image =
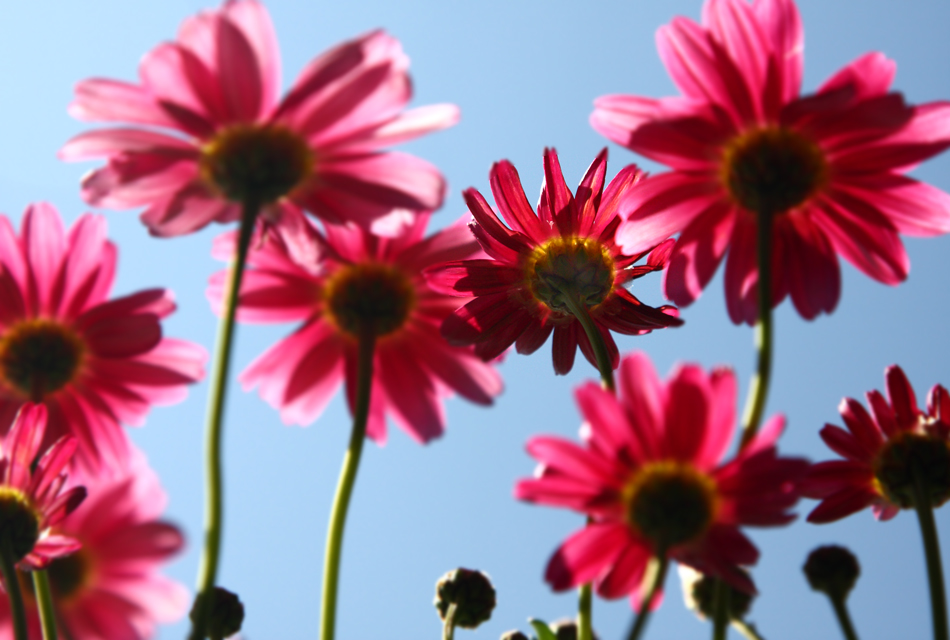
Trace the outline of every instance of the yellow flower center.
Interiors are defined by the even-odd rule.
[[[12,325],[0,337],[0,372],[5,383],[31,400],[40,401],[48,394],[55,392],[73,380],[82,363],[85,347],[80,337],[70,328],[58,322],[47,319],[31,319]]]
[[[199,163],[200,174],[205,182],[229,200],[242,203],[270,204],[287,195],[302,184],[311,174],[314,162],[313,153],[305,139],[287,128],[276,125],[255,125],[239,124],[223,129],[203,147]]]
[[[915,506],[916,500],[915,482],[920,482],[932,506],[938,506],[950,499],[950,448],[945,440],[925,434],[910,432],[902,432],[885,443],[872,462],[874,474],[874,488],[892,503],[904,509]]]
[[[40,518],[29,499],[20,491],[8,486],[0,486],[0,545],[8,548],[12,554],[14,562],[18,562],[32,550],[39,537],[39,530]]]
[[[612,292],[615,276],[615,266],[613,258],[605,246],[592,238],[556,237],[535,248],[525,264],[525,275],[533,296],[553,311],[568,314],[570,310],[565,298],[571,296],[578,302],[590,308],[602,303]]]
[[[779,127],[770,127],[754,130],[737,137],[726,146],[722,156],[721,175],[723,183],[733,200],[749,212],[776,214],[783,213],[801,205],[828,183],[828,167],[824,153],[816,143],[797,132]]]
[[[366,263],[342,267],[325,282],[323,294],[327,317],[342,332],[357,338],[366,330],[378,338],[391,334],[404,326],[416,302],[415,288],[411,279],[402,271],[389,265],[374,263]]]
[[[639,470],[624,490],[628,522],[661,553],[674,546],[689,542],[700,537],[707,531],[715,516],[718,506],[718,493],[714,480],[687,463],[666,461],[649,463]]]

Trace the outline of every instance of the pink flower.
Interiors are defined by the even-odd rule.
[[[814,465],[802,484],[802,495],[822,501],[808,516],[808,522],[825,523],[838,520],[870,506],[877,520],[890,520],[900,509],[915,506],[914,474],[919,472],[930,493],[930,503],[936,507],[950,498],[950,450],[947,445],[950,432],[950,395],[942,385],[935,385],[928,395],[926,413],[918,408],[914,391],[900,367],[894,364],[885,370],[887,400],[876,389],[866,394],[870,413],[856,400],[849,398],[842,399],[838,409],[848,431],[830,424],[825,425],[820,434],[827,446],[845,459],[821,462]]]
[[[755,592],[750,578],[737,567],[756,563],[759,551],[740,530],[739,526],[781,526],[795,518],[789,511],[799,497],[794,484],[807,467],[805,459],[778,457],[775,444],[785,424],[781,415],[770,419],[749,446],[728,462],[722,460],[732,444],[735,428],[736,378],[730,369],[715,369],[708,375],[697,365],[685,365],[674,371],[666,382],[660,380],[646,354],[634,353],[620,362],[617,397],[592,382],[577,388],[576,398],[585,422],[583,447],[557,437],[535,437],[528,442],[527,451],[542,464],[536,477],[518,482],[514,495],[523,500],[576,510],[592,518],[591,524],[568,538],[549,561],[545,577],[556,591],[593,581],[599,594],[609,599],[631,594],[633,606],[640,608],[644,575],[651,556],[665,556],[706,574],[718,576],[744,592]]]
[[[148,206],[141,218],[155,236],[174,236],[190,233],[214,222],[238,220],[242,202],[263,206],[265,215],[276,221],[285,209],[300,206],[326,221],[367,223],[397,208],[428,210],[440,207],[446,187],[436,167],[413,156],[378,149],[453,125],[459,117],[455,105],[436,105],[403,111],[412,94],[407,59],[397,41],[379,30],[342,44],[318,57],[306,68],[285,97],[278,102],[280,82],[279,51],[270,18],[263,6],[252,0],[228,0],[219,10],[203,12],[185,21],[175,42],[165,42],[146,54],[139,67],[140,85],[98,78],[80,82],[69,112],[78,119],[141,125],[88,131],[68,141],[59,156],[70,161],[106,157],[107,165],[89,174],[82,182],[82,196],[89,204],[119,209]]]
[[[490,172],[491,188],[507,228],[478,191],[470,189],[463,193],[474,219],[470,227],[489,259],[454,261],[431,270],[431,284],[450,295],[475,296],[445,320],[441,332],[452,344],[475,345],[475,353],[487,360],[494,359],[514,343],[519,354],[533,354],[554,332],[553,361],[556,374],[565,374],[572,369],[578,345],[591,364],[598,366],[586,333],[563,299],[570,294],[586,307],[605,340],[614,368],[620,359],[611,331],[629,335],[642,335],[656,328],[682,325],[673,307],[654,308],[643,304],[624,287],[635,279],[664,267],[672,242],[660,244],[661,239],[635,254],[624,254],[612,240],[620,220],[617,207],[624,195],[636,190],[643,174],[633,165],[623,168],[604,190],[607,154],[606,149],[597,156],[579,185],[576,198],[566,186],[555,149],[544,150],[545,182],[536,214],[528,203],[516,169],[507,160],[494,164]],[[649,253],[646,266],[632,265]]]
[[[50,204],[40,203],[26,208],[19,237],[6,217],[0,215],[0,430],[7,430],[18,410],[28,401],[45,404],[49,412],[46,444],[70,432],[79,442],[78,459],[89,465],[112,464],[128,455],[128,442],[119,424],[141,425],[152,404],[171,404],[184,398],[188,384],[201,380],[206,353],[199,345],[162,337],[161,320],[176,309],[169,290],[151,289],[108,301],[116,270],[117,249],[106,237],[106,221],[100,216],[82,215],[67,233],[57,212]]]
[[[48,448],[42,446],[47,416],[45,406],[26,403],[17,415],[11,428],[3,440],[0,455],[0,516],[4,520],[0,534],[3,544],[9,544],[17,567],[26,570],[44,568],[54,559],[73,553],[79,548],[80,543],[67,535],[51,533],[50,529],[58,524],[81,504],[86,496],[86,489],[78,485],[64,491],[63,487],[67,479],[66,469],[76,450],[76,440],[68,435],[59,439]]]
[[[285,218],[285,223],[270,230],[250,253],[237,311],[239,320],[257,322],[304,321],[296,331],[256,359],[239,377],[245,389],[258,387],[261,397],[280,411],[284,423],[308,424],[317,418],[344,379],[351,411],[356,389],[356,365],[360,327],[376,336],[374,373],[367,435],[381,444],[386,438],[385,413],[417,441],[426,443],[444,431],[444,415],[441,399],[453,391],[474,402],[488,406],[503,387],[497,372],[467,349],[449,346],[438,335],[438,326],[455,307],[458,300],[435,292],[422,276],[422,270],[434,264],[473,255],[478,247],[464,226],[456,224],[423,240],[429,214],[419,214],[393,238],[379,237],[360,227],[328,225],[324,236],[303,217]],[[229,260],[234,249],[235,233],[219,236],[214,247],[214,256]],[[208,293],[214,307],[220,308],[226,272],[214,274]]]
[[[674,169],[648,178],[623,202],[630,219],[618,232],[618,242],[626,252],[638,252],[651,242],[681,231],[664,280],[666,296],[681,306],[692,303],[711,280],[728,248],[725,283],[728,310],[732,321],[754,323],[757,317],[757,228],[759,215],[772,215],[772,305],[790,295],[797,311],[808,320],[834,309],[840,296],[839,254],[873,279],[893,286],[906,279],[910,263],[898,234],[933,236],[950,231],[950,195],[903,175],[906,171],[950,146],[950,102],[936,102],[910,107],[899,93],[888,91],[897,67],[881,53],[866,54],[835,74],[813,95],[799,97],[802,74],[803,31],[793,0],[709,0],[704,7],[702,26],[680,17],[657,31],[659,54],[684,97],[656,99],[619,95],[599,97],[590,121],[595,129],[612,140]]]
[[[187,612],[190,597],[184,586],[159,575],[160,567],[183,548],[184,537],[177,527],[159,519],[168,499],[140,451],[135,450],[121,466],[79,475],[77,479],[88,488],[88,499],[71,515],[54,529],[81,542],[82,548],[72,555],[54,560],[47,568],[57,612],[57,623],[67,637],[88,640],[140,640],[154,636],[156,623],[174,622]],[[31,637],[42,637],[31,588],[24,588]],[[0,601],[0,640],[14,639],[8,601],[3,597]],[[28,574],[21,574],[24,585],[32,582]]]

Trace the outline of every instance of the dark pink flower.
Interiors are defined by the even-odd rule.
[[[128,442],[120,424],[142,425],[151,406],[174,403],[184,398],[188,385],[203,378],[204,349],[191,343],[162,337],[161,320],[176,309],[170,291],[156,288],[109,300],[116,269],[117,249],[106,237],[106,221],[100,216],[82,215],[67,233],[57,212],[50,204],[38,203],[26,209],[19,237],[6,217],[0,215],[0,430],[7,430],[18,410],[28,401],[44,404],[50,412],[46,444],[69,432],[79,443],[78,459],[87,464],[111,464],[127,456]]]
[[[73,553],[80,547],[80,543],[70,536],[51,532],[51,528],[56,526],[82,503],[86,495],[85,487],[77,486],[64,490],[67,479],[66,470],[77,448],[76,439],[66,435],[47,448],[42,446],[47,416],[46,407],[28,403],[21,408],[3,441],[0,453],[0,511],[4,520],[1,535],[9,543],[17,567],[26,570],[44,568],[54,559]]]
[[[88,500],[53,530],[81,542],[82,546],[75,554],[53,560],[47,569],[57,613],[57,624],[67,637],[88,640],[143,640],[154,636],[156,623],[174,622],[183,616],[189,605],[188,591],[184,586],[159,574],[160,568],[182,549],[185,538],[176,526],[160,520],[167,498],[156,475],[148,466],[143,454],[133,449],[130,456],[119,466],[79,474],[70,482],[82,482],[88,490]],[[21,574],[32,637],[39,638],[41,634],[28,574]],[[13,640],[13,631],[8,602],[4,597],[0,602],[0,640]]]
[[[808,466],[804,459],[779,457],[775,445],[785,423],[780,415],[769,420],[750,444],[730,461],[723,461],[735,433],[737,384],[732,370],[716,368],[708,375],[697,365],[684,365],[674,371],[666,382],[660,380],[646,354],[634,353],[620,362],[617,397],[594,382],[578,387],[575,396],[585,421],[583,446],[555,437],[535,437],[528,442],[527,451],[541,463],[537,477],[520,481],[514,490],[518,499],[570,509],[589,515],[591,523],[567,539],[550,560],[544,577],[558,591],[593,581],[599,594],[609,599],[631,594],[633,606],[639,608],[644,576],[650,557],[664,556],[708,574],[720,577],[742,591],[754,592],[754,584],[740,567],[754,564],[760,554],[739,526],[781,526],[795,518],[789,511],[799,497],[794,483]]]
[[[302,321],[300,328],[256,359],[239,377],[245,389],[258,387],[261,397],[279,410],[285,423],[307,424],[316,419],[344,380],[351,410],[356,390],[356,366],[360,326],[370,329],[376,337],[374,373],[367,435],[378,442],[384,442],[386,413],[418,442],[428,442],[444,431],[442,398],[454,391],[472,402],[488,405],[501,390],[501,380],[494,368],[478,359],[469,348],[452,347],[439,337],[438,326],[457,304],[457,299],[435,292],[421,275],[428,266],[473,255],[479,248],[464,225],[457,224],[424,239],[429,213],[412,217],[394,237],[380,237],[360,227],[328,225],[324,235],[304,218],[287,216],[283,224],[268,231],[249,254],[237,312],[239,320],[265,323]],[[216,258],[230,259],[234,249],[235,233],[220,236],[213,247]],[[214,306],[220,308],[226,272],[214,274],[208,294]]]
[[[413,92],[407,71],[409,62],[398,41],[378,30],[329,50],[308,65],[281,101],[278,43],[267,11],[255,0],[228,0],[220,9],[201,13],[183,22],[176,41],[163,43],[147,54],[139,65],[140,84],[95,78],[79,83],[70,113],[81,120],[129,123],[135,126],[88,131],[70,140],[59,153],[67,161],[105,157],[108,164],[83,178],[82,195],[89,204],[119,209],[147,206],[141,218],[155,236],[173,236],[193,232],[213,221],[228,222],[240,217],[240,203],[249,201],[265,207],[264,214],[276,221],[286,208],[300,206],[326,221],[367,223],[395,209],[430,210],[440,207],[445,189],[443,177],[433,165],[408,154],[378,151],[384,147],[453,125],[459,117],[455,105],[436,105],[403,111]]]
[[[659,53],[683,97],[657,99],[620,95],[599,97],[590,123],[609,139],[674,169],[648,178],[623,202],[630,219],[619,229],[618,242],[626,252],[637,252],[651,242],[681,231],[664,279],[665,295],[681,306],[692,303],[710,281],[728,249],[724,288],[732,321],[754,323],[757,317],[757,215],[772,215],[773,307],[789,295],[800,315],[809,319],[834,309],[840,296],[839,254],[865,274],[885,284],[896,285],[907,277],[910,263],[898,234],[932,236],[950,231],[950,195],[903,175],[912,167],[950,146],[950,102],[907,106],[901,94],[889,90],[896,66],[881,53],[866,54],[835,74],[812,95],[800,97],[804,32],[793,0],[707,0],[701,26],[681,16],[657,31]]]
[[[913,473],[918,472],[931,493],[930,504],[937,506],[950,498],[950,451],[947,444],[950,431],[950,395],[942,385],[935,385],[928,394],[926,412],[918,408],[915,393],[901,368],[894,364],[885,370],[887,400],[877,389],[866,393],[870,413],[855,399],[844,398],[838,408],[847,430],[827,423],[820,434],[827,445],[844,459],[821,462],[814,465],[802,484],[802,495],[822,501],[808,516],[808,522],[825,523],[838,520],[870,506],[877,520],[890,520],[902,509],[914,506]],[[916,470],[912,468],[918,463],[924,465]]]
[[[529,204],[515,168],[507,160],[494,164],[490,173],[491,189],[507,227],[477,190],[471,188],[463,193],[474,219],[470,227],[489,259],[455,261],[434,268],[429,274],[432,284],[444,293],[475,298],[447,317],[441,332],[452,344],[475,345],[475,352],[487,361],[498,356],[514,343],[519,354],[533,354],[554,332],[553,357],[555,373],[565,374],[572,369],[578,345],[591,364],[597,365],[588,337],[562,298],[568,289],[586,307],[601,332],[615,368],[620,356],[610,331],[637,336],[655,329],[683,324],[670,305],[657,308],[644,305],[624,287],[633,280],[664,267],[673,241],[662,243],[663,238],[635,254],[623,253],[613,240],[619,222],[618,205],[625,195],[637,189],[643,174],[633,165],[623,168],[605,189],[606,149],[595,158],[574,194],[566,186],[555,149],[544,150],[545,181],[536,213]],[[646,266],[633,265],[649,253]]]

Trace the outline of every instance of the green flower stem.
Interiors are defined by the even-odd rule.
[[[577,640],[593,640],[592,621],[592,605],[593,595],[591,582],[581,586],[578,591]]]
[[[455,617],[457,609],[457,603],[451,603],[448,607],[444,621],[442,640],[454,640],[455,621]]]
[[[197,604],[190,640],[200,640],[206,637],[206,629],[211,612],[212,591],[215,585],[221,546],[223,515],[223,489],[221,451],[223,419],[238,299],[247,256],[259,209],[257,203],[247,203],[243,206],[236,253],[230,272],[224,296],[224,306],[218,330],[207,410],[205,450],[206,459],[205,543],[199,569]]]
[[[915,509],[918,515],[925,553],[930,592],[934,634],[934,640],[948,640],[948,622],[945,590],[940,549],[929,491],[921,472],[915,464],[913,468],[914,480],[914,495]]]
[[[765,640],[758,632],[753,625],[743,620],[734,619],[732,622],[733,627],[748,640]]]
[[[19,581],[12,556],[13,556],[9,539],[4,539],[0,548],[0,566],[9,601],[13,620],[14,634],[15,640],[29,640],[28,635],[24,605]]]
[[[840,627],[846,640],[859,640],[846,605],[845,597],[833,597],[829,595],[829,599],[831,603]]]
[[[332,508],[325,553],[321,609],[320,640],[334,640],[339,573],[345,521],[365,439],[369,413],[375,344],[375,334],[367,329],[359,338],[356,393],[352,431],[348,449],[345,455]]]
[[[58,640],[55,618],[55,613],[50,585],[47,572],[46,570],[38,570],[32,572],[35,593],[37,600],[42,631],[43,640]]]
[[[563,298],[571,312],[581,324],[592,347],[604,388],[612,392],[616,391],[615,387],[612,363],[603,336],[592,318],[586,305],[582,303],[573,295],[565,291]]]
[[[651,606],[657,594],[663,585],[669,566],[669,560],[665,552],[658,557],[652,560],[651,565],[648,569],[647,575],[653,570],[652,581],[648,589],[646,596],[643,600],[640,612],[636,616],[634,623],[628,635],[628,640],[638,640],[645,628],[651,612]]]
[[[756,324],[755,341],[758,357],[756,371],[751,382],[743,418],[743,431],[740,448],[745,448],[755,436],[759,427],[764,411],[771,378],[773,343],[772,282],[772,252],[773,216],[771,212],[760,212],[758,216],[757,251],[758,275],[757,297],[758,301],[758,320]]]
[[[722,579],[716,579],[713,604],[713,640],[726,640],[730,619],[730,590]]]

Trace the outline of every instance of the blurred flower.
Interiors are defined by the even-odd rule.
[[[213,221],[226,222],[240,218],[240,202],[263,206],[265,215],[276,221],[285,209],[299,206],[328,221],[369,223],[396,208],[430,210],[440,207],[446,186],[436,167],[411,155],[377,150],[454,124],[459,117],[455,105],[438,105],[402,111],[412,94],[407,59],[397,41],[379,30],[339,45],[312,61],[279,103],[279,51],[267,9],[253,0],[228,0],[220,9],[201,13],[183,22],[176,41],[163,43],[147,54],[139,65],[140,85],[98,78],[80,82],[69,113],[80,120],[130,123],[141,126],[101,129],[80,134],[65,145],[59,156],[70,161],[105,157],[108,164],[84,177],[81,196],[92,205],[119,209],[148,206],[141,218],[155,236],[173,236],[191,233]]]
[[[83,547],[72,555],[54,560],[47,568],[59,625],[64,637],[88,640],[140,640],[154,636],[156,623],[170,623],[182,617],[187,610],[189,597],[185,587],[158,574],[159,568],[182,549],[185,540],[178,528],[159,519],[166,506],[167,498],[155,473],[149,467],[143,454],[135,449],[121,466],[76,474],[74,482],[82,482],[88,489],[88,499],[68,518],[55,527],[55,531],[80,541]],[[29,574],[21,574],[32,637],[41,638],[38,616],[28,611],[36,607]],[[0,602],[0,640],[13,639],[13,633],[9,605],[5,597]]]
[[[536,215],[526,198],[516,169],[506,160],[493,165],[490,174],[492,192],[508,227],[503,224],[480,193],[472,188],[463,193],[474,219],[470,226],[489,259],[455,261],[435,268],[428,274],[434,287],[448,294],[476,297],[449,316],[442,326],[442,333],[452,344],[475,345],[475,352],[487,361],[498,356],[514,343],[519,354],[533,354],[554,331],[553,360],[557,375],[571,371],[578,345],[591,364],[598,366],[588,337],[569,307],[568,297],[587,307],[605,342],[615,368],[620,357],[610,331],[637,336],[658,328],[682,325],[673,307],[654,308],[643,304],[623,287],[634,279],[665,267],[671,244],[658,241],[635,254],[623,254],[613,241],[620,220],[617,207],[624,194],[636,190],[642,174],[634,165],[624,168],[604,190],[607,154],[606,149],[598,155],[581,181],[575,199],[564,180],[555,150],[544,150],[545,181]],[[632,265],[649,253],[646,266]]]
[[[589,515],[590,524],[567,539],[550,560],[544,578],[558,591],[593,581],[600,596],[613,599],[630,593],[633,606],[640,609],[644,579],[650,558],[664,556],[724,580],[746,593],[756,592],[750,577],[739,566],[755,564],[759,551],[740,530],[739,526],[780,526],[795,518],[789,511],[799,497],[794,484],[809,464],[803,459],[778,456],[775,444],[785,424],[781,415],[768,420],[754,440],[731,461],[722,463],[735,431],[736,378],[730,369],[715,369],[708,375],[696,365],[681,365],[665,383],[659,379],[647,356],[637,352],[621,360],[617,397],[592,382],[577,388],[576,398],[585,421],[583,447],[557,437],[535,437],[528,442],[527,451],[542,464],[535,478],[519,481],[514,492],[518,499],[572,509]]]
[[[7,430],[19,408],[28,400],[46,405],[50,413],[45,446],[66,433],[72,433],[79,441],[78,460],[88,465],[113,464],[127,456],[128,441],[119,424],[142,425],[151,405],[176,403],[186,395],[186,385],[203,378],[204,348],[184,341],[163,338],[160,321],[176,309],[169,290],[151,289],[108,301],[116,270],[117,247],[106,239],[106,219],[89,214],[81,216],[67,233],[55,208],[42,202],[26,208],[19,238],[6,217],[0,215],[0,429]]]
[[[848,430],[826,423],[820,436],[830,448],[845,459],[821,462],[814,465],[802,483],[802,495],[822,501],[807,517],[809,522],[824,523],[835,521],[870,506],[876,518],[886,520],[894,517],[900,509],[914,507],[914,475],[919,473],[933,506],[938,506],[950,498],[950,450],[947,443],[950,430],[950,396],[944,387],[935,384],[928,395],[926,413],[918,408],[914,391],[900,367],[893,365],[885,370],[887,400],[876,390],[866,393],[870,413],[856,400],[848,398],[842,400],[838,408]]]
[[[81,546],[77,540],[67,535],[52,533],[50,529],[58,524],[81,504],[86,496],[86,489],[80,485],[63,491],[67,476],[65,470],[76,450],[76,439],[69,436],[62,437],[48,448],[42,447],[47,416],[46,407],[27,402],[18,413],[11,428],[4,438],[0,455],[0,548],[8,547],[18,568],[30,570],[45,567],[54,559],[74,552]],[[0,598],[6,604],[8,598]]]
[[[359,332],[370,330],[376,337],[374,373],[367,435],[382,444],[386,437],[385,417],[387,413],[418,442],[428,442],[444,431],[444,414],[441,399],[453,391],[474,402],[488,406],[503,387],[497,372],[468,349],[450,346],[438,336],[439,323],[456,307],[456,299],[435,292],[420,274],[427,266],[473,255],[479,248],[467,229],[459,223],[423,239],[429,213],[412,217],[395,237],[381,237],[357,226],[328,226],[324,236],[303,216],[287,216],[283,224],[268,231],[250,252],[237,312],[239,320],[266,323],[303,321],[301,328],[256,359],[239,377],[245,389],[260,387],[260,396],[272,406],[279,409],[284,423],[308,424],[317,418],[344,379],[349,407],[353,409]],[[218,237],[212,251],[217,258],[229,260],[234,250],[236,234],[232,232]],[[213,307],[220,308],[227,271],[213,275],[208,292]]]
[[[682,586],[685,606],[696,614],[700,620],[711,620],[715,619],[716,596],[718,579],[701,573],[686,565],[679,565],[678,571]],[[729,620],[743,620],[749,612],[755,595],[745,592],[727,584],[728,594],[728,612]]]
[[[950,231],[950,195],[902,174],[950,145],[950,102],[936,102],[908,107],[901,94],[888,91],[897,67],[881,53],[866,54],[831,77],[814,95],[799,97],[803,61],[803,32],[797,8],[791,0],[707,0],[701,26],[681,16],[657,31],[659,54],[684,97],[656,99],[619,95],[599,97],[590,123],[609,139],[674,169],[648,178],[621,203],[631,216],[619,231],[617,241],[626,252],[639,252],[651,242],[681,231],[664,280],[665,295],[679,305],[689,305],[702,293],[729,248],[724,281],[729,314],[734,323],[757,321],[757,216],[772,215],[773,307],[790,294],[797,311],[807,319],[834,309],[840,296],[839,254],[871,278],[894,286],[908,277],[909,260],[898,234],[932,236]]]
[[[816,548],[810,553],[802,569],[810,586],[814,590],[826,593],[834,601],[843,602],[855,585],[860,573],[860,566],[856,557],[851,551],[844,547],[836,545],[827,545]]]
[[[239,633],[242,627],[245,615],[245,609],[238,595],[216,585],[211,592],[212,600],[210,620],[207,634],[210,640],[223,640]],[[188,617],[194,626],[198,610],[204,594],[198,593]]]

